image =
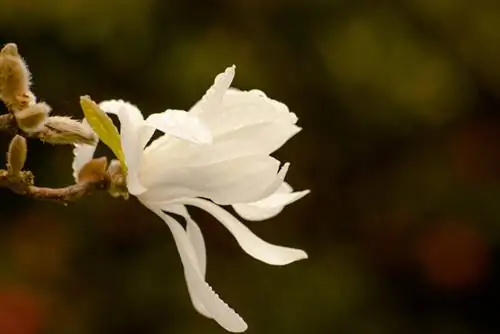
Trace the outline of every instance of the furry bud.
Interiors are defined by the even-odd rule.
[[[30,86],[30,73],[26,64],[19,54],[16,45],[10,42],[9,44],[5,45],[0,52],[0,98],[14,111],[22,109],[30,104],[32,96],[29,88]]]
[[[15,112],[15,118],[20,129],[28,133],[35,132],[42,130],[48,118],[48,116],[51,110],[50,106],[43,102],[40,102],[24,109],[19,111]]]
[[[104,157],[93,159],[86,163],[79,172],[78,177],[79,182],[89,182],[103,179],[107,176],[106,171],[107,163],[107,159],[108,158]]]
[[[107,171],[110,177],[111,181],[110,188],[109,186],[108,193],[115,197],[122,197],[128,200],[129,196],[128,190],[126,184],[126,178],[123,172],[121,164],[119,160],[114,159],[110,163]]]
[[[27,155],[27,146],[26,139],[20,135],[16,135],[10,143],[7,155],[7,165],[8,173],[14,176],[18,176],[23,168],[26,161]]]
[[[52,116],[47,119],[43,131],[39,132],[39,138],[44,141],[54,144],[82,144],[95,145],[97,141],[96,136],[88,124],[74,120],[68,117],[58,116]]]

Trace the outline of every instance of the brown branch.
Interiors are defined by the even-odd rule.
[[[9,175],[6,170],[0,170],[0,187],[8,188],[18,194],[30,197],[34,199],[54,201],[63,204],[78,200],[78,199],[95,191],[104,190],[108,190],[111,184],[110,179],[107,175],[100,177],[86,180],[73,185],[61,188],[54,188],[38,187],[33,184],[33,177],[31,173],[24,171],[18,176]]]
[[[53,144],[81,144],[96,145],[98,140],[95,134],[89,126],[68,117],[58,116],[49,116],[51,109],[49,105],[44,102],[37,102],[35,95],[30,91],[31,80],[29,71],[15,44],[9,42],[0,51],[0,98],[8,109],[8,113],[0,116],[0,132],[5,132],[14,137],[11,142],[7,155],[7,170],[0,169],[0,187],[8,188],[18,194],[41,200],[49,200],[65,204],[78,199],[97,190],[106,190],[113,196],[127,196],[124,178],[121,174],[121,169],[112,173],[106,170],[107,164],[107,158],[92,159],[80,170],[77,183],[63,188],[48,188],[35,186],[33,174],[23,169],[27,156],[27,147],[26,138],[35,138]]]

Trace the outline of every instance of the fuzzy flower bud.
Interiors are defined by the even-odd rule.
[[[4,46],[0,52],[0,98],[14,111],[20,110],[30,105],[34,98],[30,91],[30,73],[26,64],[18,52],[16,44],[10,43]]]
[[[52,116],[47,119],[43,131],[39,132],[39,138],[46,142],[54,144],[82,144],[95,145],[97,139],[92,129],[88,125],[64,116]]]
[[[35,132],[42,130],[48,118],[48,116],[52,108],[44,102],[40,102],[19,111],[15,112],[15,118],[20,129],[28,133]]]
[[[107,157],[102,157],[100,158],[92,159],[87,163],[83,166],[78,175],[79,182],[89,182],[102,179],[106,177]]]
[[[107,173],[109,174],[111,181],[110,188],[109,186],[108,192],[114,197],[122,197],[128,199],[129,195],[126,184],[125,176],[123,172],[123,169],[119,160],[113,159],[110,163],[108,167]]]
[[[19,175],[25,164],[27,156],[27,146],[26,139],[20,135],[16,135],[10,143],[7,155],[7,168],[9,174],[15,176]]]

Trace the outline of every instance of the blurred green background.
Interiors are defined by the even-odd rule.
[[[439,334],[498,333],[500,297],[500,11],[499,1],[435,0],[396,1],[312,0],[217,0],[195,1],[129,0],[0,0],[0,44],[15,41],[34,75],[34,93],[52,105],[54,114],[83,116],[78,104],[79,95],[90,94],[95,100],[122,98],[137,104],[147,114],[170,108],[185,109],[200,98],[224,67],[237,64],[236,87],[243,89],[259,88],[295,111],[304,130],[277,153],[279,159],[293,163],[287,180],[297,189],[311,188],[312,193],[270,221],[248,224],[264,240],[307,250],[311,259],[280,268],[268,266],[249,258],[220,224],[202,212],[193,210],[205,234],[208,250],[208,281],[220,295],[246,319],[250,333],[334,333],[338,334],[433,333]],[[124,202],[99,193],[66,207],[30,200],[0,188],[0,334],[98,334],[223,333],[223,329],[195,312],[189,300],[180,261],[171,236],[163,222],[134,199]],[[28,164],[40,186],[63,186],[71,183],[71,147],[53,147],[30,140]],[[0,144],[6,149],[9,138],[2,134]]]

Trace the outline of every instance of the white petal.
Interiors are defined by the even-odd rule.
[[[126,102],[122,100],[108,100],[100,103],[99,105],[101,109],[107,113],[113,114],[118,116],[121,122],[120,118],[124,115],[127,115],[130,120],[129,123],[132,126],[139,126],[144,120],[141,111],[134,105],[130,103]]]
[[[166,204],[168,205],[161,206],[162,210],[176,214],[181,216],[186,219],[187,225],[187,234],[194,248],[196,255],[198,259],[200,271],[203,277],[206,273],[206,249],[204,239],[201,231],[199,227],[193,219],[192,219],[185,206],[180,204]]]
[[[197,143],[208,143],[212,142],[212,136],[209,128],[197,117],[188,113],[188,112],[181,110],[166,110],[166,112],[149,115],[145,123],[171,136]]]
[[[162,206],[162,210],[183,216],[187,222],[187,226],[186,233],[193,247],[197,260],[197,268],[203,278],[205,278],[206,272],[206,251],[204,239],[201,231],[198,225],[193,221],[184,205],[176,204],[171,204]],[[212,318],[209,312],[205,308],[202,302],[198,297],[189,281],[187,285],[190,297],[194,307],[199,313],[209,318]]]
[[[290,112],[287,106],[282,103],[267,97],[263,92],[257,90],[245,91],[240,91],[232,88],[227,91],[219,108],[219,112],[214,114],[206,115],[202,115],[203,118],[211,128],[215,136],[231,132],[243,127],[256,124],[281,122],[292,125],[297,122],[297,117],[294,113]]]
[[[206,251],[204,239],[201,231],[198,225],[191,219],[187,217],[187,228],[186,230],[188,238],[192,245],[198,260],[198,269],[201,275],[205,280],[206,270]],[[189,291],[193,305],[198,312],[207,317],[211,318],[211,314],[205,307],[203,303],[199,298],[194,292],[192,287],[188,285]]]
[[[218,220],[230,231],[244,251],[253,257],[263,262],[273,265],[285,265],[301,259],[307,258],[307,254],[303,250],[290,248],[271,244],[264,241],[251,232],[246,226],[224,209],[209,201],[197,198],[185,198],[179,200],[179,203],[198,207],[206,211],[212,215]]]
[[[203,306],[204,310],[217,322],[224,328],[231,332],[242,332],[246,330],[248,326],[238,314],[219,298],[219,297],[205,281],[198,269],[198,262],[195,251],[192,246],[185,231],[177,221],[164,213],[159,209],[152,207],[148,207],[164,220],[172,233],[179,252],[184,269],[188,289]]]
[[[73,150],[74,157],[72,165],[73,171],[73,175],[75,182],[78,182],[78,175],[81,169],[87,163],[92,159],[96,149],[96,146],[92,145],[80,144],[76,144]]]
[[[263,92],[255,90],[249,91],[240,91],[233,89],[228,89],[224,95],[223,100],[213,113],[199,113],[201,117],[211,130],[214,137],[213,149],[222,154],[233,154],[237,152],[241,155],[251,152],[250,154],[256,153],[269,154],[281,147],[287,141],[302,129],[294,124],[298,121],[296,115],[288,110],[287,106],[266,96]],[[231,145],[240,149],[235,150],[231,149]],[[204,156],[209,156],[210,152],[206,152]],[[222,151],[223,147],[228,150]]]
[[[118,116],[120,123],[120,138],[128,170],[127,175],[127,185],[129,192],[133,195],[137,195],[146,191],[146,189],[141,183],[138,177],[138,171],[140,159],[144,145],[149,139],[153,132],[144,130],[144,120],[142,114],[138,108],[130,103],[118,100],[105,101],[100,103],[100,107],[107,113],[114,114]]]
[[[235,75],[235,66],[227,67],[224,72],[217,75],[214,81],[214,84],[210,87],[202,98],[190,111],[190,113],[198,115],[203,115],[209,117],[211,114],[219,112],[218,111],[219,106],[222,101],[224,95],[229,88]]]
[[[230,204],[257,201],[275,192],[282,182],[281,175],[277,174],[280,162],[272,157],[265,155],[253,155],[211,164],[196,166],[177,166],[174,162],[171,165],[167,155],[164,159],[169,163],[164,165],[159,158],[157,164],[147,164],[147,168],[141,169],[141,179],[148,191],[141,195],[146,201],[161,202],[180,197],[207,197],[221,204]]]
[[[234,210],[243,218],[250,221],[259,221],[271,218],[275,216],[281,212],[285,206],[290,204],[300,199],[309,193],[311,191],[307,190],[297,192],[293,192],[293,189],[285,182],[283,182],[282,186],[273,194],[261,200],[250,203],[239,203],[233,205]]]
[[[78,175],[83,166],[90,161],[93,157],[96,149],[97,143],[95,145],[79,144],[75,144],[73,151],[74,157],[72,165],[74,181],[78,183]],[[87,128],[91,131],[93,131],[87,121],[84,118],[82,121],[82,126]]]

